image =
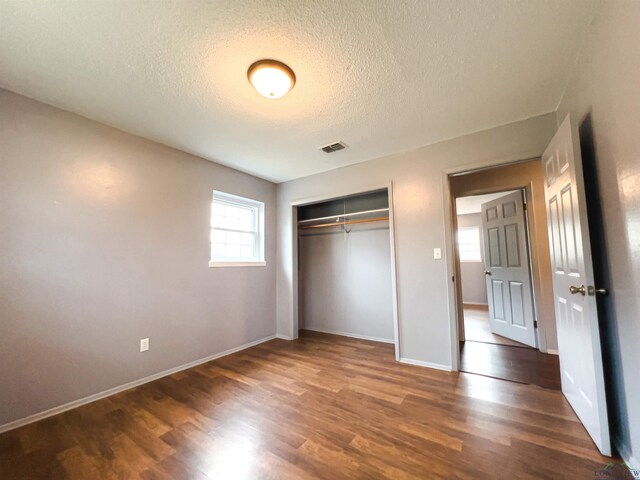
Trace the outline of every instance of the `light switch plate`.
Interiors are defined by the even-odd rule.
[[[149,350],[149,338],[145,338],[140,340],[140,352],[144,352]]]
[[[441,248],[434,248],[434,259],[442,259],[442,253]]]

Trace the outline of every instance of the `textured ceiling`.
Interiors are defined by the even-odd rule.
[[[0,5],[0,86],[127,131],[278,182],[324,171],[553,111],[560,99],[581,38],[587,28],[595,6],[592,0],[472,0],[214,1],[1,0]],[[296,72],[297,84],[287,96],[276,101],[263,98],[249,85],[245,75],[249,65],[260,58],[275,58],[288,64]],[[316,148],[341,139],[351,148],[327,156]]]

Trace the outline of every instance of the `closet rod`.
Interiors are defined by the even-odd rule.
[[[390,217],[375,217],[377,218],[355,220],[339,222],[322,224],[314,225],[301,226],[300,229],[318,228],[335,226],[355,224],[376,222],[383,221],[388,221]]]
[[[316,218],[312,219],[298,221],[298,224],[303,224],[323,220],[333,219],[336,218],[353,216],[364,215],[373,213],[384,212],[389,211],[389,208],[384,208],[380,209],[375,209],[371,210],[352,213],[348,213],[323,217]]]

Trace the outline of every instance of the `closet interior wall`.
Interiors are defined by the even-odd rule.
[[[299,276],[299,324],[301,329],[331,333],[393,343],[394,335],[391,273],[391,259],[388,194],[387,189],[298,207]]]

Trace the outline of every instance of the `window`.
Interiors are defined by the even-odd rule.
[[[481,262],[482,260],[481,254],[480,235],[479,227],[458,227],[458,243],[460,262]]]
[[[238,266],[264,266],[264,203],[230,194],[214,191],[211,216],[211,260],[208,266],[215,267]]]

